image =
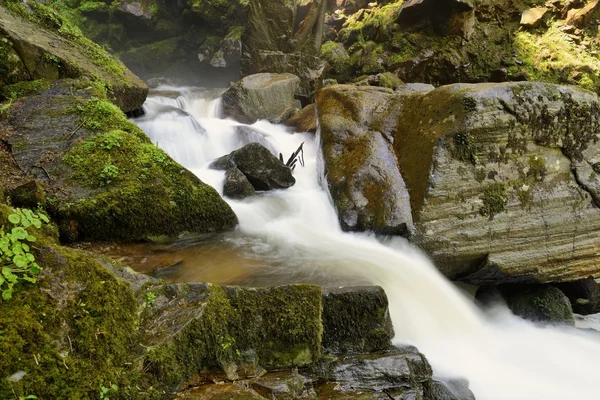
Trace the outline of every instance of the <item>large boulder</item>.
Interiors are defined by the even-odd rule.
[[[334,85],[323,90],[317,103],[328,184],[343,226],[349,221],[359,221],[373,209],[385,216],[392,215],[383,208],[394,206],[393,198],[407,187],[417,234],[413,241],[427,252],[443,273],[449,277],[477,284],[492,284],[512,282],[557,282],[599,276],[597,249],[600,244],[599,176],[597,171],[600,160],[599,124],[600,109],[596,95],[578,88],[539,83],[461,84],[446,86],[430,92],[397,92]],[[382,163],[374,156],[374,137],[381,137],[381,149],[388,145],[389,162]],[[371,199],[368,188],[376,184],[382,185]],[[356,225],[358,229],[377,230],[368,225]],[[392,192],[392,197],[382,196],[383,188]],[[364,171],[371,177],[360,184]],[[390,184],[390,176],[402,183]]]
[[[400,172],[397,158],[393,146],[394,128],[402,109],[401,104],[392,104],[392,91],[388,89],[350,86],[330,86],[318,93],[317,107],[319,119],[321,144],[328,187],[334,202],[342,229],[346,231],[371,231],[384,234],[408,235],[412,229],[412,219],[408,191]]]
[[[243,174],[256,190],[268,190],[289,188],[295,184],[295,179],[290,168],[285,165],[281,160],[276,157],[267,149],[259,143],[251,143],[241,148],[214,161],[209,167],[219,170],[227,170],[233,167],[237,167]]]
[[[323,289],[323,346],[326,351],[333,353],[365,353],[384,350],[390,348],[394,332],[389,312],[387,296],[381,287],[351,287]]]
[[[290,74],[280,74],[262,73],[248,76],[231,86],[222,96],[223,110],[223,115],[234,119],[240,122],[251,124],[260,119],[265,119],[277,123],[286,120],[298,105],[294,97],[300,81],[297,76]]]
[[[43,183],[46,194],[46,207],[61,227],[61,240],[134,240],[157,235],[175,235],[184,231],[195,232],[211,232],[233,228],[237,222],[235,214],[213,188],[203,183],[194,175],[175,162],[159,148],[113,104],[105,98],[103,91],[94,86],[94,82],[83,79],[56,81],[48,89],[13,102],[8,115],[0,119],[0,127],[13,159],[7,167],[15,163],[21,171]]]
[[[34,2],[25,7],[13,4],[12,8],[21,11],[18,15],[0,5],[0,69],[0,83],[0,87],[26,80],[71,78],[86,77],[101,81],[109,90],[108,97],[125,112],[141,108],[149,88],[120,62],[105,52],[102,48],[85,37],[78,28],[72,25],[57,13],[41,4]]]

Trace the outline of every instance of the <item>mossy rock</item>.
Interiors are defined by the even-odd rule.
[[[1,0],[0,5],[0,56],[7,74],[0,74],[0,85],[15,83],[25,80],[89,77],[105,81],[109,95],[120,108],[126,112],[140,108],[146,97],[149,88],[119,61],[110,55],[102,48],[85,37],[79,29],[54,10],[37,2],[32,2],[26,6],[19,1]]]
[[[54,228],[47,226],[40,230],[28,229],[37,239],[33,252],[39,265],[43,268],[37,283],[20,285],[14,297],[0,305],[0,398],[10,398],[34,394],[41,398],[96,398],[102,386],[117,385],[122,393],[120,398],[131,398],[130,387],[134,375],[128,373],[129,357],[135,347],[138,321],[136,300],[129,284],[117,278],[111,271],[121,268],[84,251],[65,248],[57,245]],[[8,225],[7,216],[13,211],[5,205],[0,205],[0,225]],[[19,381],[7,379],[20,371],[23,376]]]
[[[48,209],[59,222],[62,240],[135,240],[154,235],[177,235],[183,231],[196,232],[212,232],[231,228],[237,224],[237,217],[213,188],[205,184],[154,145],[138,127],[127,120],[126,116],[105,97],[105,88],[100,81],[56,81],[48,90],[20,100],[11,107],[10,117],[0,123],[7,133],[6,141],[11,144],[12,154],[20,168],[45,182]]]
[[[248,361],[252,364],[251,371],[255,371],[258,365],[269,370],[307,366],[320,358],[322,330],[321,317],[321,291],[319,287],[310,285],[297,285],[258,289],[213,286],[208,284],[176,284],[156,287],[151,290],[157,294],[156,302],[148,309],[143,329],[142,343],[148,350],[144,358],[144,370],[165,389],[174,390],[182,388],[201,371],[223,371],[230,380],[248,375]]]

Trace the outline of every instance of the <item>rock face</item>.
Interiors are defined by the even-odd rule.
[[[466,0],[408,0],[403,3],[398,16],[397,21],[402,27],[411,27],[411,29],[417,29],[429,24],[431,24],[438,34],[445,35],[461,35],[468,38],[474,22],[474,6],[470,1]]]
[[[266,119],[272,122],[277,123],[287,119],[298,104],[293,98],[300,81],[297,76],[290,74],[280,74],[262,73],[248,76],[236,83],[225,92],[222,97],[223,105],[223,115],[244,123],[251,124],[260,119]]]
[[[210,167],[219,170],[227,170],[234,167],[241,171],[253,187],[257,190],[263,190],[284,189],[293,186],[295,182],[291,169],[286,166],[266,148],[258,143],[251,143],[233,152],[214,161]]]
[[[392,91],[388,89],[347,86],[332,86],[324,89],[318,95],[317,101],[320,129],[320,138],[328,187],[338,213],[342,228],[346,231],[362,231],[369,230],[379,233],[387,234],[408,235],[412,228],[412,219],[408,191],[399,170],[398,163],[392,144],[394,139],[394,127],[402,109],[391,103]]]
[[[556,286],[569,298],[574,312],[581,315],[595,314],[600,312],[600,285],[593,279],[589,278],[587,279],[582,279],[577,281],[560,283]]]
[[[203,183],[151,143],[147,136],[139,129],[89,81],[84,79],[57,81],[48,89],[13,102],[8,117],[0,119],[0,128],[4,133],[3,141],[9,145],[12,157],[20,169],[44,184],[47,209],[60,225],[62,241],[86,240],[135,240],[154,235],[175,235],[183,231],[198,232],[211,232],[233,228],[237,223],[237,217],[213,188]]]
[[[574,280],[599,275],[597,256],[600,240],[596,233],[600,227],[599,192],[599,176],[595,169],[600,161],[598,142],[600,109],[596,95],[575,88],[539,83],[506,83],[473,85],[462,84],[446,86],[430,92],[390,92],[345,86],[331,86],[322,91],[317,104],[328,183],[343,225],[360,220],[370,211],[369,188],[355,184],[363,171],[373,168],[378,173],[367,181],[372,185],[381,175],[406,182],[389,186],[401,193],[407,187],[417,234],[413,241],[426,251],[444,274],[451,278],[478,284],[492,284],[512,282],[553,282]],[[391,162],[381,163],[370,155],[382,146],[371,137],[381,128],[380,142],[388,146]],[[376,212],[389,203],[388,197],[377,194]],[[375,229],[368,225],[355,223],[356,229]]]
[[[225,174],[225,181],[223,191],[224,196],[235,199],[242,199],[251,196],[255,194],[255,189],[242,172],[236,167],[230,167]]]
[[[304,108],[296,113],[285,122],[286,125],[294,127],[297,132],[310,132],[315,133],[317,129],[316,114],[316,104],[310,104]]]
[[[439,380],[434,380],[433,385],[433,392],[436,400],[475,400],[475,397],[469,388],[468,382],[463,379],[449,379],[441,381]]]
[[[75,28],[50,9],[35,2],[25,14],[34,20],[41,18],[54,18],[59,26],[42,27],[43,23],[35,23],[18,16],[0,5],[0,66],[0,73],[0,88],[6,84],[13,84],[25,80],[71,78],[85,77],[103,80],[110,89],[109,98],[125,112],[141,108],[149,89],[145,84],[99,46],[86,38]]]
[[[381,287],[350,287],[348,288],[323,289],[323,346],[326,351],[333,353],[364,353],[385,350],[390,347],[394,332],[389,313],[387,296]]]

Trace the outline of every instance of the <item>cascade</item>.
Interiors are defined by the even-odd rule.
[[[438,376],[463,377],[469,380],[470,387],[478,400],[529,400],[598,399],[600,391],[600,375],[596,366],[600,357],[600,337],[586,331],[563,327],[540,327],[513,316],[506,307],[499,306],[487,315],[480,311],[469,298],[438,272],[427,257],[401,239],[379,239],[367,234],[349,234],[341,231],[335,211],[327,193],[319,183],[317,139],[310,133],[290,133],[288,128],[260,121],[251,126],[255,135],[251,139],[271,146],[286,157],[304,141],[306,166],[295,168],[296,185],[287,190],[267,192],[242,201],[227,200],[239,218],[238,233],[247,240],[267,248],[270,256],[293,261],[294,268],[314,269],[316,265],[326,264],[328,273],[354,276],[383,287],[388,295],[397,342],[413,344],[426,355]],[[155,143],[204,181],[222,193],[224,173],[206,168],[210,161],[241,147],[248,142],[248,137],[241,138],[237,131],[242,124],[220,118],[220,101],[200,91],[167,87],[165,91],[177,92],[176,98],[159,93],[150,96],[145,105],[146,115],[135,121]],[[599,324],[592,318],[587,323],[593,327]]]

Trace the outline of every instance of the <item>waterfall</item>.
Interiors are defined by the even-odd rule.
[[[293,133],[287,128],[261,121],[251,125],[253,135],[240,139],[239,127],[243,124],[220,118],[220,101],[207,98],[201,91],[180,90],[168,99],[161,94],[150,97],[146,104],[146,116],[136,121],[154,142],[201,179],[222,193],[224,173],[206,168],[209,162],[240,147],[249,140],[262,142],[287,157],[304,141],[306,166],[295,169],[296,185],[286,190],[267,192],[242,201],[227,200],[239,218],[239,232],[250,240],[257,241],[283,260],[294,260],[294,268],[314,268],[315,264],[327,264],[328,270],[341,275],[355,275],[384,288],[388,296],[397,342],[416,345],[427,357],[438,376],[465,377],[478,400],[573,400],[596,399],[600,397],[600,372],[595,368],[600,359],[600,337],[586,331],[565,327],[540,327],[513,316],[507,308],[500,306],[488,314],[482,313],[469,298],[438,272],[427,257],[401,239],[389,239],[383,242],[369,234],[351,234],[342,232],[336,215],[327,193],[319,184],[317,143],[313,134]]]

